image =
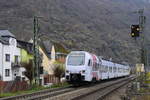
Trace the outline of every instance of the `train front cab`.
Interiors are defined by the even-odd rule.
[[[81,83],[85,81],[85,76],[81,74],[76,73],[72,73],[68,75],[66,75],[67,82],[73,84],[77,83]]]
[[[88,55],[87,57],[88,54],[84,52],[79,52],[81,53],[72,53],[67,56],[66,63],[66,71],[65,73],[66,79],[69,83],[73,84],[77,83],[81,83],[90,81],[89,77],[90,79],[89,72],[90,74],[90,69],[86,68],[90,66],[88,66],[88,61],[90,61],[86,59],[88,59]]]

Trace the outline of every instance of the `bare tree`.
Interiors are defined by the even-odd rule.
[[[31,86],[33,79],[33,65],[32,61],[32,60],[28,62],[30,63],[21,63],[22,67],[24,67],[26,69],[25,74],[25,76],[29,79],[30,83]]]
[[[55,77],[57,77],[59,80],[60,83],[60,80],[65,71],[64,69],[64,65],[60,63],[54,63],[54,65],[53,69]]]

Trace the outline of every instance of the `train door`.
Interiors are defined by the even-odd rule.
[[[100,81],[102,78],[101,67],[101,63],[98,63],[98,72],[99,74],[98,75]]]
[[[88,81],[92,81],[92,72],[93,64],[91,63],[93,63],[91,59],[88,60],[87,69],[86,67],[87,71],[86,78]]]
[[[112,74],[113,74],[112,78],[114,78],[114,74],[115,76],[114,71],[114,65],[112,63]]]
[[[101,65],[101,73],[102,79],[105,79],[104,66],[105,65]]]
[[[104,65],[102,65],[102,79],[107,79],[108,77],[108,66]]]
[[[95,62],[93,62],[92,71],[93,80],[98,80],[98,78],[97,67],[97,63]]]
[[[99,79],[98,66],[98,60],[96,56],[92,54],[92,63],[93,61],[92,71],[93,81],[98,81]]]
[[[114,78],[118,77],[117,76],[117,69],[115,63],[113,67]]]
[[[110,64],[109,69],[109,78],[113,78],[112,66]]]

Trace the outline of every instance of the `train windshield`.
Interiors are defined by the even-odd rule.
[[[80,66],[83,65],[84,65],[85,61],[85,55],[83,54],[79,54],[73,55],[73,54],[68,57],[68,61],[67,65],[79,66],[80,64]]]

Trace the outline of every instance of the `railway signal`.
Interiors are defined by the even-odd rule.
[[[140,35],[140,26],[138,25],[132,25],[131,28],[131,37],[139,37]]]

